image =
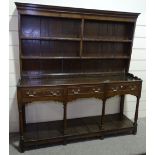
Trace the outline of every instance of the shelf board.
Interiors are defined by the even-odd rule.
[[[85,136],[92,135],[96,133],[100,134],[103,130],[100,129],[100,116],[92,116],[90,117],[85,117],[81,118],[69,119],[67,120],[67,124],[68,124],[65,136],[63,134],[63,120],[55,121],[51,122],[33,123],[29,123],[26,125],[26,129],[24,135],[24,142],[34,142],[46,140],[54,140],[57,138],[63,138],[67,136],[69,141],[70,137],[71,139],[75,139],[81,136]],[[104,118],[104,135],[114,134],[118,132],[122,133],[127,130],[130,131],[134,130],[133,129],[133,122],[125,116],[124,115],[122,120],[120,120],[119,114],[109,114],[111,115],[106,115]]]
[[[29,37],[21,36],[20,39],[27,40],[62,40],[66,41],[64,40],[69,41],[80,41],[81,39],[82,38],[67,37]],[[126,39],[109,38],[84,38],[81,40],[85,41],[100,42],[132,42],[132,40]]]
[[[84,84],[84,85],[93,84],[101,84],[117,82],[123,82],[121,83],[128,82],[139,81],[141,80],[137,78],[130,74],[122,73],[95,73],[97,74],[89,73],[81,73],[75,74],[71,73],[67,74],[63,73],[53,74],[52,73],[39,70],[40,71],[32,71],[26,72],[21,75],[24,75],[25,73],[25,77],[20,80],[20,87],[34,87],[39,86],[43,87],[50,86],[56,86],[54,85],[61,86],[67,86]],[[28,77],[28,75],[34,75],[33,77],[38,75],[38,78],[30,78],[26,78],[26,73]]]
[[[83,41],[88,41],[92,42],[90,41],[95,42],[129,42],[129,43],[133,41],[128,39],[124,39],[110,38],[83,38]]]
[[[85,56],[79,57],[77,56],[73,57],[75,56],[71,57],[73,56],[69,57],[65,57],[59,56],[61,57],[53,56],[21,56],[21,59],[130,59],[130,57],[128,56],[117,56],[113,57],[109,56],[111,57],[100,56],[96,57],[95,55],[95,57],[91,56]]]
[[[20,39],[27,40],[60,40],[64,41],[62,40],[67,41],[79,41],[82,39],[80,38],[65,37],[29,37],[21,36]]]
[[[84,72],[82,72],[74,73],[76,72],[72,73],[74,72],[70,73],[54,73],[50,71],[33,70],[35,71],[31,70],[33,71],[24,71],[21,73],[23,78],[27,77],[36,78],[41,78],[46,77],[50,78],[55,77],[53,78],[58,77],[68,77],[73,76],[71,77],[76,77],[80,75],[81,77],[85,77],[89,76],[90,77],[99,76],[97,77],[106,76],[118,76],[122,77],[124,74],[124,72],[118,72],[120,71],[112,72],[86,72],[88,73]]]
[[[127,56],[108,56],[110,57],[102,56],[83,56],[80,58],[85,59],[129,59],[131,57]]]
[[[61,57],[53,56],[21,56],[21,59],[80,59],[80,57],[75,57],[77,56],[73,57],[75,56],[71,57],[65,57],[59,56]]]

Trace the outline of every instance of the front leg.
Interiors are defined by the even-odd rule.
[[[134,122],[133,126],[134,124],[133,134],[136,134],[137,132],[137,124],[138,116],[139,102],[140,98],[141,97],[137,96],[136,108],[135,113]]]
[[[124,105],[125,95],[121,95],[120,104],[120,120],[124,119],[123,118]]]
[[[66,136],[67,124],[67,102],[64,102],[63,105],[64,110],[63,121],[63,128],[64,140],[64,144],[65,146],[67,142],[66,141],[65,134]]]
[[[101,121],[100,128],[101,132],[101,136],[100,139],[104,139],[104,123],[105,111],[105,107],[106,99],[103,99],[102,102],[102,110]]]
[[[19,106],[19,120],[20,134],[20,140],[19,145],[21,153],[25,152],[24,151],[24,125],[25,127],[24,122],[24,116],[23,118],[24,114],[23,108],[24,109],[22,104],[20,105]]]

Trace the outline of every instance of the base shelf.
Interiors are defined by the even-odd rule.
[[[23,143],[25,147],[42,144],[53,144],[59,142],[61,145],[64,141],[64,139],[68,142],[77,141],[75,140],[82,139],[95,138],[103,136],[108,136],[108,135],[120,133],[120,134],[125,132],[132,133],[133,129],[134,129],[133,122],[130,120],[125,116],[122,117],[122,120],[120,120],[119,114],[109,114],[111,115],[106,115],[104,119],[104,131],[100,129],[100,116],[83,117],[83,118],[68,119],[67,122],[67,129],[64,136],[63,131],[63,122],[62,120],[49,122],[37,123],[30,123],[26,125],[26,126]]]

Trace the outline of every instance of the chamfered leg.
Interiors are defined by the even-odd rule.
[[[136,106],[134,120],[134,127],[133,134],[136,134],[137,132],[137,124],[138,116],[139,102],[140,98],[141,97],[137,96]]]
[[[100,128],[103,132],[101,132],[101,137],[99,138],[103,139],[104,138],[104,121],[105,111],[105,107],[106,99],[103,99],[102,102],[102,109],[101,122],[100,121],[101,125],[100,123]]]
[[[20,134],[20,140],[19,145],[21,153],[25,152],[24,151],[24,116],[25,118],[24,113],[24,109],[22,104],[19,104],[18,108],[19,110],[19,120]]]
[[[66,134],[67,126],[67,102],[64,102],[63,105],[64,110],[63,117],[63,130],[64,136]],[[65,136],[64,139],[64,144],[65,146],[67,142]]]
[[[120,120],[124,119],[123,118],[123,115],[124,107],[125,95],[121,95],[120,102]]]

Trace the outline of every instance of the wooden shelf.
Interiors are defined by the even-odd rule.
[[[103,76],[101,77],[106,76],[112,76],[116,77],[118,74],[118,76],[120,75],[121,77],[122,73],[124,76],[124,71],[123,73],[117,72],[110,73],[108,72],[92,72],[88,73],[90,72],[86,73],[85,72],[77,73],[52,73],[47,71],[43,71],[39,70],[41,71],[24,71],[22,72],[22,76],[26,78],[27,80],[27,77],[32,77],[33,80],[33,78],[36,79],[38,78],[39,80],[41,76],[41,78],[47,77],[50,78],[55,77],[59,79],[59,78],[64,77],[69,77],[70,79],[70,75],[72,77],[78,77],[80,75],[81,77],[85,76],[83,77],[91,76],[89,77],[96,76],[100,77]]]
[[[26,40],[62,40],[66,41],[64,40],[69,41],[80,41],[81,39],[82,38],[67,37],[26,37],[22,36],[21,39]],[[106,38],[107,37],[103,38],[84,38],[81,40],[85,41],[100,42],[132,42],[132,40],[126,39],[118,39],[114,38],[116,39]]]
[[[126,42],[124,43],[128,42],[126,43],[130,42],[128,43],[132,42],[132,40],[126,39],[120,39],[114,38],[116,39],[112,38],[83,38],[83,41],[88,41],[92,42],[90,41],[95,42]]]
[[[128,59],[131,57],[127,56],[108,56],[110,57],[106,56],[83,56],[80,58],[85,59]]]
[[[53,56],[21,56],[21,59],[130,59],[130,57],[128,56],[114,56],[116,57],[112,56],[114,57],[109,56],[109,57],[104,56],[100,56],[96,57],[97,56],[93,57],[95,56],[89,56],[75,57],[77,56],[73,57],[67,57],[59,56],[61,57],[57,56],[59,57]]]
[[[64,41],[62,40],[67,41],[79,41],[82,39],[80,38],[65,37],[29,37],[21,36],[20,39],[27,40],[60,40]]]
[[[61,57],[57,56],[59,57],[55,56],[21,56],[21,59],[80,59],[80,57],[75,57],[77,56],[73,57],[75,56],[71,57],[68,57],[64,56],[66,57],[60,56]]]
[[[58,75],[51,75],[40,78],[34,78],[30,79],[28,78],[24,78],[20,81],[20,85],[22,85],[22,87],[30,87],[43,86],[41,85],[47,86],[51,86],[55,85],[56,82],[58,86],[65,85],[71,85],[73,82],[77,84],[94,84],[102,83],[119,82],[128,82],[137,81],[141,80],[137,78],[130,74],[126,74],[114,73],[112,75],[104,73],[101,73],[97,75],[91,74],[83,74],[76,76],[78,75],[64,75],[66,74]],[[46,71],[45,75],[49,74]],[[27,75],[32,73],[28,72]]]
[[[68,126],[68,128],[67,128],[64,136],[63,132],[63,122],[62,120],[50,122],[35,123],[31,123],[26,125],[26,130],[24,136],[25,137],[24,141],[27,142],[35,142],[42,141],[42,143],[45,143],[45,140],[52,140],[50,141],[57,139],[57,141],[63,141],[63,139],[65,136],[69,140],[77,139],[84,135],[85,138],[86,134],[88,137],[88,135],[93,137],[95,133],[96,134],[100,134],[97,136],[101,136],[102,132],[102,130],[100,128],[100,116],[93,116],[89,117],[85,117],[81,118],[69,119],[67,120]],[[121,121],[119,115],[120,114],[109,114],[111,115],[106,115],[104,119],[104,135],[115,134],[116,130],[120,129],[120,133],[124,133],[125,131],[132,132],[133,128],[133,122],[130,120],[125,116],[124,115]]]

